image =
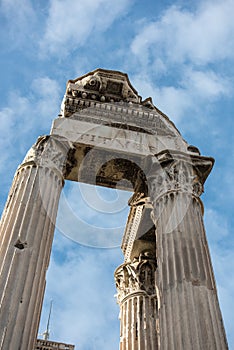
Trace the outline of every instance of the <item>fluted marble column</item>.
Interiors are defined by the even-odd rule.
[[[59,198],[63,183],[64,172],[66,172],[67,157],[70,147],[69,143],[63,138],[53,136],[46,136],[38,139],[37,143],[32,147],[21,166],[17,170],[1,220],[0,235],[0,350],[32,350],[37,334],[45,286],[45,275],[48,267],[56,217]]]
[[[163,350],[193,350],[209,349],[214,350],[227,349],[227,344],[217,294],[203,222],[203,206],[199,197],[203,191],[203,185],[213,165],[213,159],[194,155],[165,151],[150,159],[150,170],[147,174],[149,193],[153,207],[152,217],[156,227],[157,266],[156,284],[159,291],[159,348]]]
[[[137,258],[132,262],[126,262],[118,267],[115,272],[115,277],[117,292],[117,299],[120,306],[120,350],[154,350],[158,349],[157,340],[157,300],[155,284],[155,278],[156,264],[154,252],[146,252],[140,254],[139,258]]]

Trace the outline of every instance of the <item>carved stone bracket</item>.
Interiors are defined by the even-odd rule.
[[[191,155],[180,152],[167,150],[158,154],[153,157],[149,157],[147,167],[148,167],[147,176],[147,181],[151,198],[154,202],[163,195],[170,192],[180,192],[189,193],[197,197],[199,197],[203,192],[203,185],[212,168],[214,162],[213,158],[196,155]]]
[[[125,263],[121,265],[116,269],[115,274],[116,287],[118,292],[117,299],[119,304],[123,302],[125,298],[133,294],[138,293],[142,293],[148,296],[155,296],[156,292],[155,277],[156,266],[156,262],[154,254],[150,252],[144,252],[137,258],[132,262]]]
[[[148,190],[146,177],[143,171],[141,170],[139,170],[137,174],[137,177],[135,183],[134,189],[134,193],[128,202],[129,206],[137,206],[142,205],[148,202],[149,202]]]
[[[72,143],[65,138],[60,136],[52,135],[40,136],[37,141],[31,148],[24,159],[22,164],[20,167],[31,164],[45,168],[49,168],[59,173],[61,176],[66,177],[71,170],[76,164],[76,161],[74,157],[75,149]]]

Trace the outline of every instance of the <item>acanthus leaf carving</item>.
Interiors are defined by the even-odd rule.
[[[47,136],[40,136],[35,144],[31,148],[26,155],[21,166],[28,164],[32,164],[46,168],[46,167],[55,170],[63,176],[65,176],[71,171],[72,167],[76,165],[76,161],[74,157],[75,148],[72,143],[65,138],[60,136],[50,135],[51,136],[45,135]]]
[[[204,183],[213,165],[213,159],[205,157],[188,155],[181,152],[174,152],[165,151],[158,155],[154,156],[155,159],[150,171],[147,176],[147,181],[152,200],[155,201],[163,195],[169,192],[180,192],[189,193],[197,197],[198,197],[204,192]],[[203,164],[203,172],[201,172],[201,164]]]
[[[115,274],[116,287],[118,292],[117,297],[118,303],[122,303],[123,299],[135,293],[142,293],[149,296],[154,296],[156,292],[155,278],[156,264],[156,260],[151,252],[145,252],[141,253],[139,257],[134,259],[134,261],[125,263],[121,265],[116,269]]]

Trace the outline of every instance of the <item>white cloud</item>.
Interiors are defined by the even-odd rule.
[[[203,100],[206,99],[212,99],[218,97],[222,95],[228,95],[232,89],[230,84],[228,78],[225,79],[214,72],[210,70],[202,71],[195,70],[188,68],[185,72],[183,79],[183,84],[186,88],[191,90],[191,92],[193,91],[196,96]]]
[[[16,133],[25,134],[32,129],[36,130],[50,127],[50,122],[57,116],[56,112],[58,112],[61,98],[60,93],[60,87],[56,81],[46,76],[44,77],[34,78],[28,89],[28,93],[26,96],[22,96],[20,92],[16,90],[10,93],[8,97],[8,106],[3,108],[0,110],[1,118],[5,120],[2,131],[8,139],[14,138]]]
[[[192,103],[192,99],[189,95],[187,90],[184,87],[164,86],[163,85],[159,86],[153,81],[152,81],[150,76],[139,74],[137,74],[133,79],[134,86],[140,86],[142,91],[144,91],[144,98],[151,96],[155,105],[170,117],[171,120],[178,123],[187,110],[189,109]]]
[[[157,89],[157,96],[159,101],[165,111],[169,111],[170,115],[178,121],[183,117],[187,119],[188,113],[195,112],[196,116],[192,117],[199,122],[199,115],[203,109],[203,113],[207,103],[211,105],[212,102],[216,101],[223,96],[229,96],[233,90],[228,78],[223,77],[213,71],[208,69],[204,71],[194,69],[189,66],[184,68],[177,86],[163,86]]]
[[[222,59],[233,58],[234,54],[234,24],[233,20],[234,2],[230,0],[214,1],[201,2],[198,6],[197,11],[193,12],[173,6],[166,10],[159,20],[145,25],[145,26],[135,38],[132,43],[131,47],[132,53],[138,57],[142,64],[147,63],[152,60],[151,56],[163,58],[171,63],[184,63],[189,62],[195,64],[205,64]]]
[[[156,105],[178,123],[190,113],[198,115],[212,102],[224,96],[230,96],[233,92],[230,78],[214,65],[234,57],[234,24],[232,16],[234,9],[234,2],[230,0],[224,1],[212,1],[199,2],[196,10],[187,10],[174,5],[170,7],[155,21],[148,23],[144,21],[138,33],[133,40],[131,46],[131,52],[135,60],[138,72],[135,76],[134,81],[145,93],[153,97]]]
[[[141,90],[144,91],[144,97],[152,96],[155,104],[158,107],[174,121],[178,123],[189,113],[196,111],[196,114],[199,115],[199,108],[202,108],[207,101],[214,101],[223,96],[229,96],[232,90],[232,87],[228,78],[220,76],[211,70],[201,71],[193,69],[189,66],[184,68],[180,76],[176,85],[168,86],[159,85],[147,74],[141,73],[136,75],[133,79],[135,86],[140,86]]]
[[[48,122],[53,120],[57,115],[59,111],[60,102],[62,98],[60,91],[60,87],[56,81],[48,77],[42,77],[38,78],[35,78],[32,83],[31,88],[32,94],[34,99],[36,103],[36,111],[35,111],[38,116],[40,125],[48,125]]]
[[[17,151],[19,150],[18,137],[17,139],[18,134],[23,134],[21,133],[27,132],[27,120],[29,116],[30,112],[30,105],[28,99],[24,97],[20,96],[16,93],[11,93],[9,100],[9,106],[5,107],[0,110],[1,132],[0,146],[2,150],[7,149],[8,152],[1,152],[0,161],[0,168],[6,172],[8,160],[15,156],[14,151],[16,144],[17,146]],[[24,142],[22,139],[22,143]]]
[[[19,91],[11,92],[8,97],[8,104],[0,110],[0,126],[1,130],[0,147],[0,175],[3,187],[2,193],[6,194],[12,180],[9,174],[13,175],[17,165],[22,161],[27,151],[36,141],[39,134],[35,135],[34,131],[48,134],[50,129],[51,122],[56,116],[60,102],[59,87],[56,81],[47,77],[41,77],[33,80],[28,92],[28,96],[22,96]]]
[[[44,53],[58,54],[64,56],[83,44],[88,38],[88,37],[97,32],[102,32],[108,29],[116,18],[120,17],[126,12],[130,2],[129,0],[122,0],[114,2],[111,2],[107,0],[81,0],[76,2],[72,0],[51,0],[50,5],[45,34],[41,42],[41,48]]]
[[[29,43],[29,39],[33,37],[33,28],[37,21],[36,14],[30,0],[2,0],[0,4],[0,11],[4,16],[7,21],[7,28],[4,29],[5,33],[7,33],[6,37],[7,39],[7,47],[10,45],[17,46],[22,45],[26,38]]]

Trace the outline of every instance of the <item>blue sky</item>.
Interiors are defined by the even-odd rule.
[[[0,177],[1,181],[0,210],[2,211],[16,168],[38,136],[49,133],[52,120],[57,116],[68,79],[73,79],[99,67],[127,72],[133,85],[143,97],[152,96],[155,105],[170,117],[188,142],[198,147],[203,155],[213,156],[216,160],[214,168],[206,183],[203,199],[205,207],[205,222],[222,311],[230,348],[234,349],[232,304],[234,296],[233,217],[233,198],[234,168],[233,164],[234,64],[234,0],[195,1],[121,0],[117,1],[103,0],[52,0],[46,1],[14,0],[0,0],[0,21],[1,25],[0,42],[0,65],[1,73],[0,96]],[[119,335],[118,308],[114,298],[115,290],[112,271],[122,262],[122,255],[118,247],[128,213],[127,203],[128,193],[102,190],[67,182],[62,197],[50,266],[47,278],[47,286],[40,328],[41,333],[45,330],[50,300],[54,300],[51,322],[51,339],[73,343],[81,350],[118,349]],[[84,223],[87,230],[86,237],[80,231],[75,239],[81,243],[73,242],[66,207],[79,221]],[[94,248],[87,233],[92,229],[105,237],[105,248]],[[106,214],[99,211],[107,205],[111,208]],[[108,235],[109,229],[117,234]]]

